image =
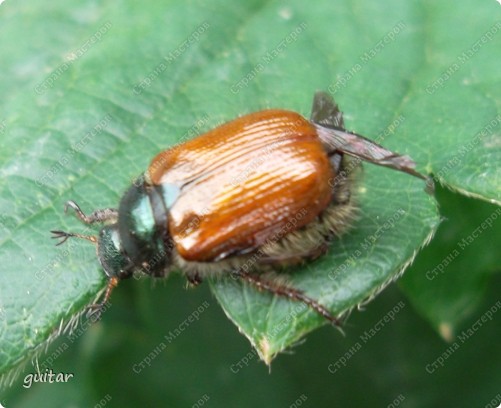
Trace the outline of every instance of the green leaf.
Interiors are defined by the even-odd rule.
[[[463,323],[476,311],[481,304],[494,274],[499,272],[499,265],[501,265],[501,254],[498,248],[501,241],[501,208],[495,205],[458,195],[442,188],[437,188],[437,195],[444,220],[429,246],[419,253],[414,262],[401,281],[401,286],[415,307],[447,341],[452,341]]]
[[[289,283],[294,287],[300,288],[311,297],[318,300],[336,314],[347,311],[369,299],[401,273],[412,260],[416,252],[429,238],[437,224],[437,219],[433,199],[423,192],[423,183],[404,175],[398,175],[372,167],[367,169],[363,184],[358,189],[358,198],[360,202],[360,217],[355,223],[352,231],[333,243],[328,254],[317,261],[292,272]],[[308,332],[325,323],[324,319],[300,303],[296,304],[264,294],[256,293],[254,289],[226,280],[219,280],[214,285],[215,294],[229,316],[257,349],[264,361],[269,362],[276,354],[297,341]]]
[[[224,0],[186,4],[171,2],[139,4],[125,0],[116,8],[73,0],[53,3],[49,8],[21,2],[6,2],[0,9],[1,65],[7,74],[0,81],[0,89],[10,102],[1,101],[0,134],[0,325],[0,373],[6,373],[41,350],[49,339],[104,287],[105,281],[91,246],[82,241],[55,249],[47,231],[53,229],[84,230],[76,220],[61,213],[65,200],[75,199],[85,211],[115,205],[132,178],[144,171],[153,155],[173,144],[238,115],[271,106],[292,109],[308,115],[312,96],[317,89],[330,89],[346,114],[346,127],[375,139],[382,132],[383,145],[416,158],[420,168],[438,172],[457,149],[500,112],[496,89],[500,82],[493,53],[500,41],[496,35],[436,93],[428,96],[425,89],[460,52],[492,25],[495,3],[482,9],[472,22],[469,13],[477,8],[472,1],[460,5],[394,1],[384,8],[368,2],[321,2],[310,8],[298,0],[286,5],[258,0],[234,4]],[[351,232],[334,244],[328,256],[291,274],[292,283],[337,313],[357,305],[398,274],[435,229],[438,222],[434,200],[423,192],[423,182],[368,165],[357,190],[362,213]],[[282,324],[299,305],[272,298],[229,281],[220,281],[213,287],[226,312],[257,347],[266,361],[324,321],[308,310],[301,310]],[[440,181],[473,195],[499,202],[499,147],[493,138],[469,151],[460,168],[440,176]],[[353,257],[357,249],[382,227],[384,231],[363,254]],[[351,267],[331,280],[328,274],[347,262]],[[383,228],[396,214],[400,214],[395,227]],[[445,28],[453,24],[457,31],[450,36]],[[466,111],[457,101],[469,103]],[[464,17],[471,23],[466,26],[460,23]]]
[[[450,188],[466,195],[501,204],[501,111],[501,78],[498,65],[501,43],[501,21],[498,17],[499,4],[493,3],[477,9],[474,2],[468,1],[455,4],[453,14],[448,4],[429,2],[426,23],[423,27],[426,41],[424,50],[425,54],[423,64],[416,68],[416,75],[410,85],[409,97],[402,104],[402,114],[410,119],[402,126],[400,135],[416,143],[414,158],[421,163],[426,163],[427,172],[432,172],[437,180]],[[475,24],[465,24],[470,19],[473,8],[475,12]]]

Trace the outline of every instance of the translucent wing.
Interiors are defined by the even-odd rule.
[[[329,127],[344,129],[343,115],[338,106],[330,95],[325,92],[320,91],[315,93],[310,118],[311,122]]]
[[[371,163],[404,172],[423,179],[428,180],[425,176],[415,170],[416,164],[409,156],[400,154],[393,152],[370,140],[360,135],[345,130],[344,127],[342,114],[338,106],[330,95],[324,92],[317,92],[314,97],[312,109],[311,120],[317,130],[320,139],[329,153],[341,152]]]

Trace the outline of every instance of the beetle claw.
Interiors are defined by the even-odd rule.
[[[75,233],[71,233],[58,230],[51,230],[53,231],[49,231],[55,236],[50,237],[54,239],[58,239],[62,240],[60,242],[55,245],[58,246],[64,243],[68,238],[72,237],[84,239],[90,241],[95,244],[97,243],[97,238],[94,236],[89,236]]]
[[[100,319],[102,311],[103,306],[104,305],[100,303],[97,303],[86,306],[86,311],[87,309],[86,316],[88,318],[95,318],[96,320]]]
[[[58,246],[64,243],[69,238],[73,235],[71,234],[63,231],[57,230],[51,230],[53,231],[49,231],[54,235],[50,238],[55,239],[60,239],[60,242],[59,242],[55,245]]]

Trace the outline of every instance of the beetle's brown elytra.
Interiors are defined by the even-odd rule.
[[[335,175],[315,128],[305,119],[297,113],[281,110],[266,110],[241,117],[180,145],[177,149],[164,151],[154,158],[146,177],[153,185],[172,184],[182,185],[182,192],[169,211],[169,230],[178,254],[187,261],[209,262],[252,251],[260,247],[272,236],[282,229],[290,217],[305,208],[305,216],[298,220],[297,228],[301,228],[314,220],[328,205],[332,197],[332,190],[327,181]],[[260,163],[249,170],[248,166],[253,163]]]
[[[85,238],[97,244],[98,258],[110,282],[102,302],[92,307],[103,305],[118,282],[139,270],[154,277],[166,277],[171,270],[182,270],[192,284],[197,284],[206,276],[216,274],[234,276],[262,290],[303,303],[334,324],[340,323],[328,309],[304,293],[261,272],[281,266],[288,266],[315,259],[327,251],[329,240],[347,231],[355,212],[352,193],[353,170],[364,160],[424,178],[415,168],[414,162],[408,157],[396,154],[361,136],[345,130],[341,111],[327,93],[319,92],[315,95],[310,121],[295,112],[279,109],[264,110],[240,117],[157,155],[145,173],[137,179],[124,195],[117,209],[98,210],[87,216],[75,202],[69,201],[65,206],[73,208],[81,221],[88,224],[105,223],[97,238],[59,231],[51,231],[61,244],[69,237]]]

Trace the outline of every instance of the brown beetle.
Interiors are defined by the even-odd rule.
[[[85,238],[97,244],[98,257],[109,282],[103,301],[91,307],[101,307],[108,299],[113,288],[120,280],[140,271],[155,277],[165,277],[171,270],[181,269],[191,283],[198,284],[204,276],[218,273],[231,275],[277,295],[303,302],[333,323],[339,322],[326,308],[302,292],[259,273],[272,267],[293,265],[316,258],[326,252],[330,238],[345,232],[354,216],[354,206],[350,191],[354,172],[362,160],[389,167],[423,178],[409,157],[396,154],[363,137],[346,131],[341,113],[329,94],[320,92],[315,95],[310,121],[292,111],[271,109],[245,115],[157,155],[144,175],[140,176],[124,195],[118,209],[97,210],[87,217],[75,202],[69,200],[65,206],[74,209],[80,220],[88,224],[105,223],[98,237],[55,231],[53,238],[61,238],[60,244],[70,237]]]

